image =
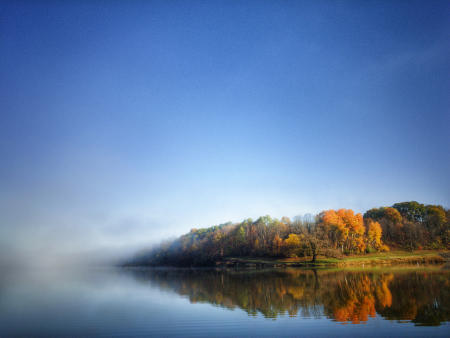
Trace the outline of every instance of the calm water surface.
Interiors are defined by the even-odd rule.
[[[60,270],[44,270],[22,273],[4,272],[0,278],[0,336],[201,336],[332,336],[390,336],[450,337],[450,271],[440,268],[403,268],[392,269],[370,269],[354,271],[330,270],[229,270],[122,269]]]

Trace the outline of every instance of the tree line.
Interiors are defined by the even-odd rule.
[[[186,266],[212,265],[219,260],[229,257],[308,257],[313,263],[319,255],[330,257],[341,257],[345,255],[387,251],[391,248],[398,248],[411,250],[420,249],[450,249],[450,211],[438,205],[426,205],[413,201],[397,203],[389,207],[372,208],[363,214],[357,213],[350,209],[326,210],[314,216],[309,214],[302,217],[296,217],[292,220],[287,217],[279,219],[263,216],[254,221],[250,218],[238,223],[228,223],[201,229],[194,228],[188,233],[175,240],[166,242],[151,250],[140,254],[132,260],[131,265],[163,265]]]

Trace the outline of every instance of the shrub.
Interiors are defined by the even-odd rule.
[[[380,251],[382,252],[386,252],[390,251],[389,247],[387,245],[383,245],[380,247]]]

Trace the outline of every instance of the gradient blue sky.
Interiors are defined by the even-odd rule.
[[[278,217],[343,207],[364,211],[369,208],[409,200],[450,205],[449,111],[450,103],[450,1],[1,1],[0,6],[0,198],[3,236],[11,247],[35,246],[36,250],[48,251],[63,237],[65,248],[76,251],[80,246],[104,247],[153,242],[200,227],[267,214]]]

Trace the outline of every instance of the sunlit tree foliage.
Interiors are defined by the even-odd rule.
[[[321,212],[317,215],[296,216],[292,221],[285,216],[279,220],[266,215],[255,220],[247,219],[239,223],[227,223],[207,228],[194,228],[188,233],[171,242],[165,242],[156,248],[137,257],[133,262],[142,265],[176,265],[180,266],[213,265],[218,261],[231,257],[304,257],[314,262],[319,255],[331,257],[377,251],[387,251],[391,247],[410,249],[428,249],[450,248],[449,210],[437,205],[424,205],[417,202],[395,203],[392,207],[381,207],[368,210],[364,216],[349,209],[329,210]]]

